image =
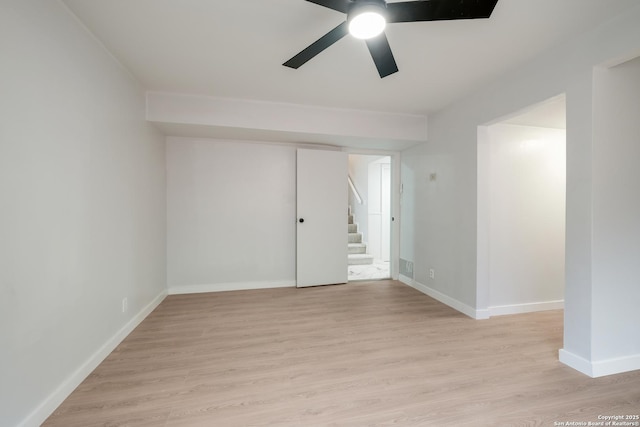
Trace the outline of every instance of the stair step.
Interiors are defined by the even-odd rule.
[[[362,243],[362,233],[348,233],[348,243]]]
[[[365,254],[366,252],[366,244],[362,243],[349,243],[348,246],[348,253],[351,254]]]
[[[353,224],[354,222],[354,216],[350,214],[348,216],[348,224]]]
[[[373,264],[373,256],[368,254],[351,254],[349,255],[348,256],[348,265],[364,265]]]
[[[354,233],[358,232],[358,224],[348,224],[348,233]]]

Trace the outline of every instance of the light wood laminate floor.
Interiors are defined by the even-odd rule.
[[[563,311],[555,311],[473,320],[399,282],[381,281],[301,289],[292,288],[170,296],[114,351],[45,422],[45,426],[333,426],[550,426],[559,421],[596,422],[599,415],[640,414],[640,371],[592,379],[558,362],[558,349],[562,347]]]

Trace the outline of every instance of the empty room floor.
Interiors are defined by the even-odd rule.
[[[48,426],[381,426],[554,426],[556,422],[597,422],[599,415],[634,414],[640,413],[640,371],[592,379],[558,362],[558,349],[562,347],[562,310],[498,317],[477,322],[401,283],[391,280],[302,289],[290,288],[168,296],[71,395],[43,425]]]
[[[383,261],[375,259],[372,264],[356,265],[348,265],[348,281],[367,280],[390,279],[390,266],[388,261]]]

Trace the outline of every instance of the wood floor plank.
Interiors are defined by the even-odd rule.
[[[167,297],[114,351],[45,422],[44,426],[401,426],[551,426],[560,421],[596,421],[599,414],[640,414],[640,371],[591,379],[559,363],[557,353],[562,346],[562,310],[500,317],[477,322],[394,280],[302,289],[286,288]]]

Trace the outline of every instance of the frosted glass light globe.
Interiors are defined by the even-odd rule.
[[[367,39],[372,38],[382,33],[385,28],[386,24],[384,17],[380,14],[375,12],[368,11],[359,14],[351,19],[349,25],[349,31],[351,35],[359,39]]]

